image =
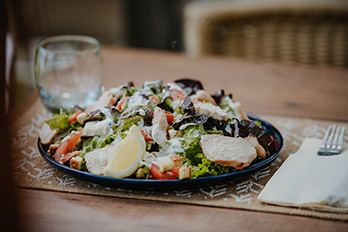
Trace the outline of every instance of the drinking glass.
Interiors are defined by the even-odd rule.
[[[43,103],[46,108],[51,112],[55,112],[61,109],[70,110],[75,106],[85,108],[96,100],[101,95],[101,68],[100,45],[98,41],[92,37],[75,35],[66,35],[47,38],[41,41],[36,48],[34,64],[35,83]]]

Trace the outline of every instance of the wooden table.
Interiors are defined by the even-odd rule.
[[[348,70],[339,68],[292,66],[246,62],[234,59],[209,58],[191,59],[183,55],[137,50],[103,48],[105,86],[117,85],[133,79],[138,86],[145,79],[162,79],[168,81],[183,77],[199,78],[209,92],[222,88],[233,93],[238,99],[244,103],[246,110],[256,113],[271,114],[325,119],[348,120]],[[148,201],[104,197],[37,190],[19,189],[21,215],[25,231],[141,231],[229,231],[233,230],[244,231],[348,231],[348,223],[303,217],[231,209],[227,209]],[[35,100],[38,96],[34,95],[31,101]],[[30,108],[30,103],[25,105]]]

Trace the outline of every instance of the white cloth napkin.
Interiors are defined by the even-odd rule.
[[[318,156],[317,154],[322,140],[311,138],[306,138],[300,148],[295,154],[291,154],[268,182],[257,198],[261,201],[277,205],[303,207],[319,210],[333,212],[348,213],[348,150],[346,145],[341,154],[333,156]]]

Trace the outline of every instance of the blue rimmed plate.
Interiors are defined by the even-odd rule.
[[[74,169],[59,163],[50,156],[48,154],[40,142],[40,138],[38,141],[38,146],[40,153],[45,160],[55,167],[68,174],[70,174],[80,179],[91,182],[111,187],[139,190],[150,190],[148,189],[158,190],[192,189],[211,185],[225,183],[236,178],[241,178],[251,174],[271,164],[279,155],[279,153],[283,145],[283,138],[279,131],[272,125],[268,122],[254,116],[249,115],[249,119],[260,121],[262,126],[273,138],[273,152],[266,159],[253,163],[248,167],[244,169],[225,174],[213,176],[202,177],[194,179],[180,180],[157,180],[149,179],[151,180],[128,178],[116,178],[96,175],[88,172]]]

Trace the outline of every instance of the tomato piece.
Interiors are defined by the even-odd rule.
[[[174,118],[174,114],[173,114],[170,112],[166,111],[165,113],[167,120],[168,124],[171,125],[173,124]]]
[[[179,171],[180,167],[172,167],[174,168],[170,171],[177,176],[179,175]]]
[[[128,98],[126,95],[125,97],[121,98],[119,102],[117,103],[116,108],[120,113],[123,109],[124,107],[124,105],[126,102]]]
[[[109,106],[110,107],[114,105],[115,105],[116,101],[117,103],[117,98],[116,97],[112,97],[110,101]]]
[[[179,168],[176,167],[169,171],[163,172],[163,173],[159,171],[159,168],[154,164],[153,163],[150,170],[151,176],[152,174],[153,179],[164,180],[172,180],[177,179],[178,175]]]
[[[70,124],[71,124],[77,121],[77,116],[83,112],[80,110],[78,110],[76,111],[70,116],[68,120]]]
[[[53,157],[55,160],[61,163],[65,160],[64,157],[66,155],[72,151],[78,144],[81,140],[82,131],[78,131],[73,133],[72,133],[68,139],[60,144],[57,149]]]
[[[143,129],[141,129],[141,132],[144,138],[145,142],[152,142],[153,140],[151,136],[148,131],[147,131]]]

